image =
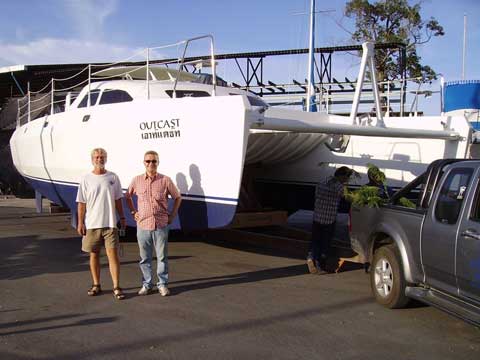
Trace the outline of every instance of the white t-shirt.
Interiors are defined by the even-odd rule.
[[[76,202],[86,203],[86,215],[85,224],[87,229],[106,228],[115,228],[117,223],[115,201],[123,197],[120,181],[117,175],[112,172],[108,171],[104,174],[100,175],[89,173],[83,176],[79,184]]]

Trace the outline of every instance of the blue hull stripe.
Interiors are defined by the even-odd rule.
[[[237,203],[239,199],[233,198],[229,198],[213,196],[198,195],[192,194],[187,194],[181,193],[182,197],[194,198],[199,199],[203,199],[207,201],[210,200],[216,200],[233,202]],[[31,180],[36,180],[40,182],[45,182],[49,184],[54,183],[52,184],[59,185],[67,185],[74,186],[78,189],[78,182],[72,182],[53,180],[35,177],[28,175],[23,175],[23,178],[24,177]],[[124,193],[126,190],[127,192],[127,188],[123,188]]]
[[[186,194],[183,200],[177,217],[171,225],[171,229],[193,230],[200,229],[224,227],[230,223],[235,215],[238,199],[231,199],[216,197],[200,196],[194,196]],[[45,197],[56,203],[70,208],[75,220],[77,208],[76,197],[78,189],[78,183],[60,182],[56,181],[52,182],[48,180],[36,178],[24,175],[25,179],[29,182],[34,189],[38,191]],[[128,226],[136,226],[136,223],[130,214],[124,200],[124,208]],[[215,200],[220,201],[227,201],[234,202],[234,204],[227,204],[215,202]],[[173,205],[173,200],[169,198],[169,208],[171,209]],[[191,197],[195,197],[198,199],[188,199]],[[133,201],[136,203],[136,196]]]

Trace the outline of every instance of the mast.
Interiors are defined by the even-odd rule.
[[[315,29],[315,0],[311,0],[310,19],[310,25],[309,48],[308,76],[307,93],[306,111],[310,112],[317,112],[317,107],[315,103],[314,73],[314,45],[315,41],[314,37]]]
[[[467,23],[467,16],[468,15],[464,14],[464,23],[463,42],[463,48],[462,67],[462,80],[466,79],[465,78],[465,65],[466,47],[466,41]]]

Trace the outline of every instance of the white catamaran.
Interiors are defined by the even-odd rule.
[[[361,169],[369,162],[381,159],[379,166],[387,169],[387,177],[406,182],[431,161],[440,157],[466,157],[470,143],[471,129],[464,116],[406,118],[384,118],[378,110],[376,118],[358,120],[357,114],[362,85],[367,65],[373,74],[373,44],[365,44],[361,67],[350,117],[269,107],[260,97],[239,89],[217,84],[212,36],[208,35],[184,41],[185,47],[193,40],[209,38],[211,47],[211,82],[200,82],[196,75],[150,65],[148,56],[144,66],[135,69],[118,63],[95,72],[95,65],[87,66],[88,78],[80,92],[75,95],[76,86],[67,89],[59,87],[60,79],[51,79],[48,92],[35,96],[30,92],[20,101],[17,128],[10,141],[13,161],[20,174],[37,190],[52,201],[67,206],[75,213],[76,209],[75,197],[80,176],[90,169],[90,150],[101,146],[108,151],[108,167],[119,175],[125,189],[133,176],[143,171],[142,159],[145,151],[156,150],[160,155],[160,171],[175,180],[185,201],[172,228],[222,227],[230,223],[237,209],[245,166],[256,164],[252,176],[257,179],[291,182],[315,181],[333,165],[346,163]],[[128,218],[128,224],[134,226],[134,219]],[[58,93],[64,94],[64,99],[58,100]],[[380,109],[377,93],[376,108]],[[184,56],[179,61],[181,70]]]

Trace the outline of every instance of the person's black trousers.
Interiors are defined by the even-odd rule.
[[[317,262],[324,267],[326,258],[330,255],[330,245],[334,235],[335,227],[335,222],[331,224],[322,224],[315,222],[313,222],[312,232],[311,251],[313,259]]]

